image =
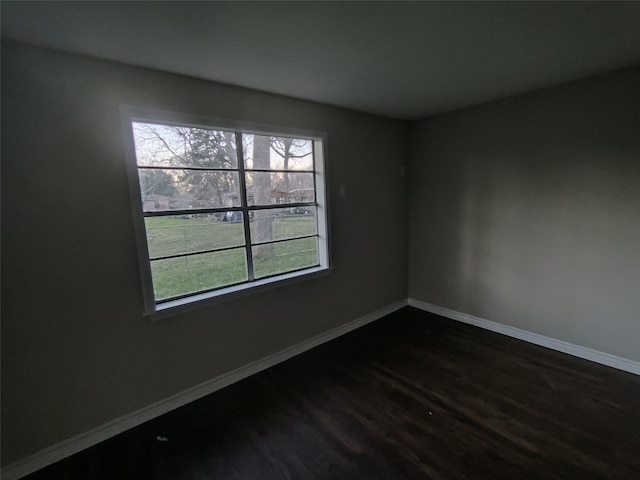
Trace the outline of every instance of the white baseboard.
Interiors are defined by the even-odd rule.
[[[407,300],[402,300],[291,347],[220,376],[96,428],[36,453],[24,459],[2,468],[1,477],[5,480],[16,480],[105,440],[159,416],[203,397],[250,376],[275,365],[381,318],[407,305]]]
[[[640,362],[634,361],[599,351],[566,342],[517,328],[498,323],[471,315],[410,298],[407,305],[451,319],[476,326],[485,329],[558,351],[601,364],[638,375],[640,375]]]

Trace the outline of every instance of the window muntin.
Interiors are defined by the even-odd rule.
[[[148,314],[171,306],[178,300],[212,298],[266,283],[329,268],[324,185],[323,139],[315,135],[262,134],[237,128],[192,126],[187,122],[161,122],[131,116],[137,188],[140,201],[139,215],[144,238],[141,242],[144,287]]]

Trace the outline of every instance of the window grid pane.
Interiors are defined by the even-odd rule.
[[[218,214],[202,214],[154,217],[145,218],[149,253],[151,259],[233,247],[244,246],[244,234],[242,222],[242,213],[237,211]]]
[[[273,240],[280,240],[317,235],[317,211],[315,206],[298,206],[300,207],[277,208],[253,211],[253,219],[251,223],[251,237],[252,243],[258,243],[267,242]]]
[[[160,301],[222,287],[243,282],[247,280],[244,248],[192,255],[169,259],[151,261],[153,284],[156,299]]]
[[[271,136],[255,134],[243,134],[242,142],[243,148],[244,166],[247,171],[255,169],[262,170],[303,171],[314,172],[314,161],[313,140],[309,139],[283,136]]]
[[[252,253],[254,257],[255,271],[256,278],[260,278],[288,272],[305,268],[309,268],[318,265],[318,256],[317,251],[318,239],[315,235],[314,237],[299,239],[253,246]]]
[[[212,129],[182,125],[171,125],[149,122],[139,122],[133,121],[132,126],[136,151],[137,166],[185,167],[206,168],[220,168],[237,170],[238,166],[235,132],[228,130]]]
[[[162,170],[139,167],[140,189],[144,212],[179,210],[188,210],[204,208],[218,208],[239,206],[236,190],[239,176],[237,171],[214,172],[205,170],[163,169]]]

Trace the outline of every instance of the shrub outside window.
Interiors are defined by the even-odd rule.
[[[248,289],[281,283],[329,269],[323,136],[316,134],[292,133],[234,126],[218,121],[179,122],[128,113],[125,117],[132,155],[129,167],[144,292],[146,313],[151,314],[201,301],[216,301],[243,293]]]

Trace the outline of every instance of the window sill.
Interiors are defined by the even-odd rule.
[[[145,312],[145,316],[149,317],[153,321],[179,314],[185,312],[228,301],[280,287],[319,277],[325,276],[331,273],[332,268],[320,266],[300,271],[288,273],[251,282],[220,289],[210,292],[198,294],[188,297],[170,301],[156,305],[156,310],[151,312]]]

